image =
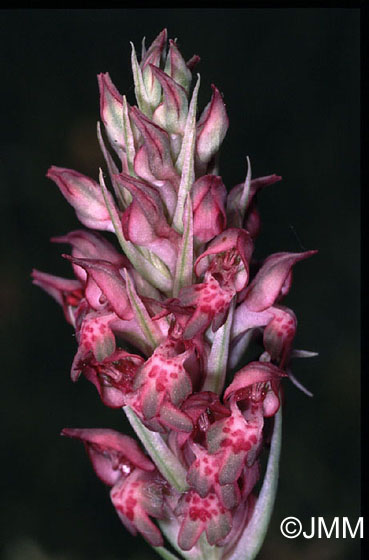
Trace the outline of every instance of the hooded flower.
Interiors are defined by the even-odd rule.
[[[120,408],[126,404],[128,396],[132,393],[134,379],[138,369],[144,361],[142,357],[127,352],[123,350],[117,350],[102,361],[97,361],[91,353],[77,365],[87,379],[93,383],[97,390],[104,404],[112,408]]]
[[[180,305],[185,308],[195,308],[184,330],[184,338],[190,338],[206,330],[211,323],[213,323],[213,330],[217,330],[223,323],[233,297],[244,288],[247,282],[249,270],[249,262],[252,251],[252,243],[247,231],[239,229],[230,229],[225,231],[212,240],[205,252],[200,255],[194,265],[194,270],[197,276],[203,276],[203,282],[182,289],[179,295]]]
[[[131,438],[112,430],[102,429],[76,429],[66,428],[62,430],[62,435],[78,439],[84,443],[88,454],[97,475],[105,484],[112,487],[110,493],[112,502],[123,524],[135,535],[138,531],[154,546],[159,546],[163,544],[161,533],[149,516],[161,518],[163,505],[162,490],[163,482],[155,472],[155,467],[143,453],[136,442]]]
[[[194,231],[194,238],[199,243],[205,243],[211,240],[223,231],[226,226],[226,221],[225,204],[227,193],[221,177],[213,175],[206,175],[201,177],[194,183],[191,191],[191,195],[193,207]]]
[[[76,212],[78,218],[83,225],[92,229],[114,231],[112,222],[99,186],[94,180],[75,171],[68,169],[52,166],[46,176],[55,182],[66,199],[72,205]],[[114,204],[111,197],[110,203]]]
[[[151,356],[142,366],[138,372],[133,384],[133,389],[137,391],[137,398],[133,398],[132,405],[145,422],[153,428],[160,429],[162,424],[174,430],[187,432],[193,429],[192,421],[185,413],[180,410],[180,405],[192,393],[192,383],[190,374],[186,367],[191,367],[197,348],[190,342],[186,343],[170,334],[164,343],[159,345]]]
[[[73,323],[73,319],[70,313],[71,309],[77,307],[83,296],[83,286],[79,280],[73,279],[67,279],[39,271],[35,269],[32,272],[33,283],[43,289],[51,296],[62,306],[66,320],[71,323]]]
[[[220,541],[225,538],[230,531],[232,526],[232,515],[220,503],[217,497],[214,493],[210,493],[206,498],[201,498],[195,491],[189,491],[181,500],[176,510],[176,514],[183,518],[178,536],[178,544],[182,550],[186,551],[191,549],[197,542],[202,533],[205,532],[208,541],[210,545],[215,545]]]

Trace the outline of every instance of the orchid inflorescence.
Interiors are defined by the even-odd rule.
[[[114,86],[108,73],[98,75],[101,115],[111,154],[98,124],[98,139],[106,162],[107,176],[100,169],[99,182],[72,170],[53,166],[47,171],[86,228],[51,240],[72,246],[71,255],[63,255],[71,264],[76,278],[66,279],[35,270],[32,279],[62,306],[66,320],[74,327],[78,346],[71,370],[73,382],[82,375],[94,385],[104,405],[114,408],[123,408],[144,449],[130,437],[109,429],[63,429],[62,434],[82,441],[98,477],[111,488],[110,497],[122,522],[132,534],[141,533],[164,558],[177,558],[164,547],[163,533],[179,555],[193,559],[251,560],[259,549],[268,523],[276,486],[280,425],[281,381],[285,376],[294,379],[290,370],[290,358],[314,354],[292,348],[297,323],[295,313],[280,303],[291,287],[293,265],[316,252],[275,253],[260,263],[253,259],[253,247],[261,225],[256,203],[259,190],[282,179],[277,174],[251,179],[250,161],[245,181],[227,191],[218,172],[218,153],[229,124],[222,95],[214,85],[211,99],[197,121],[196,116],[200,76],[191,92],[192,71],[200,58],[194,55],[186,64],[175,42],[163,30],[146,51],[144,41],[140,64],[132,44],[132,65],[137,106],[130,105]],[[262,489],[256,497],[254,488],[260,476],[259,458],[273,425],[272,416],[275,422],[270,455]],[[251,340],[262,347],[259,358],[244,365],[246,351]],[[115,245],[91,229],[112,232],[118,241]]]

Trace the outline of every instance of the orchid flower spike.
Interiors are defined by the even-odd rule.
[[[110,498],[123,525],[134,535],[140,533],[164,559],[174,560],[178,557],[165,548],[165,538],[180,557],[191,560],[253,560],[262,544],[275,496],[280,448],[282,387],[286,377],[297,383],[288,365],[292,357],[316,354],[292,348],[298,321],[293,311],[281,303],[291,288],[293,266],[316,253],[312,250],[299,253],[277,252],[259,262],[254,259],[254,246],[261,227],[256,198],[263,188],[282,179],[276,174],[252,179],[250,159],[245,180],[228,190],[218,171],[220,149],[228,128],[228,115],[221,91],[213,84],[210,102],[198,112],[199,74],[194,81],[193,71],[200,58],[196,54],[186,63],[175,40],[168,40],[165,28],[147,49],[144,42],[140,60],[132,44],[132,65],[135,99],[129,100],[118,91],[108,73],[98,74],[101,121],[98,125],[98,140],[107,166],[92,178],[62,167],[52,166],[47,173],[74,210],[83,227],[51,240],[71,247],[65,256],[74,276],[66,279],[34,269],[32,281],[55,299],[75,332],[76,350],[71,367],[71,379],[92,382],[104,406],[125,411],[139,441],[109,429],[65,428],[61,434],[82,441],[97,476],[110,488]],[[267,468],[264,474],[259,461],[269,430],[273,431]],[[250,363],[244,362],[249,341],[257,343],[260,352]],[[257,493],[256,482],[265,477]]]

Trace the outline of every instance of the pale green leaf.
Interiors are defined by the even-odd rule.
[[[279,462],[281,449],[282,429],[282,411],[281,406],[274,419],[274,426],[267,466],[262,486],[251,518],[243,534],[239,540],[236,547],[231,554],[225,556],[223,560],[254,560],[261,548],[269,525],[275,500],[278,482],[279,468]]]
[[[235,305],[235,299],[234,297],[231,303],[226,321],[216,332],[212,344],[207,366],[207,374],[203,389],[205,391],[212,391],[220,395],[223,390],[226,374],[228,359],[231,328],[232,328],[233,316]]]
[[[144,82],[142,72],[140,66],[138,62],[134,45],[131,41],[132,53],[131,60],[133,76],[134,80],[135,88],[135,94],[137,102],[139,108],[146,116],[151,117],[152,115],[152,111],[150,105],[148,96]]]
[[[120,185],[114,180],[114,175],[120,173],[111,155],[108,150],[107,150],[102,136],[100,122],[97,122],[97,133],[98,141],[106,163],[111,180],[112,185],[120,207],[122,209],[126,209],[127,205],[124,192]]]
[[[184,217],[184,229],[179,248],[176,266],[173,288],[173,297],[177,297],[181,288],[192,284],[193,266],[193,216],[191,199],[189,193],[186,198]]]
[[[147,343],[151,348],[152,352],[160,344],[160,332],[155,322],[151,318],[146,308],[136,291],[134,284],[131,279],[127,270],[128,269],[124,269],[124,275],[126,283],[127,294],[129,298],[133,312],[137,322],[141,329],[145,337]]]
[[[134,170],[135,147],[134,142],[134,138],[130,121],[128,111],[128,106],[126,96],[123,96],[123,131],[125,144],[126,148],[126,152],[127,164],[130,175],[136,177]]]
[[[196,119],[197,97],[200,84],[200,75],[198,75],[197,83],[194,89],[189,108],[181,150],[176,163],[176,168],[181,174],[181,178],[179,187],[177,203],[173,220],[173,225],[178,232],[182,233],[184,228],[183,221],[183,214],[186,197],[192,187],[195,178],[194,167],[194,154],[196,142]]]
[[[165,548],[166,547],[153,547],[154,550],[165,560],[179,560],[177,556],[176,556]]]
[[[174,455],[158,432],[154,432],[145,427],[132,409],[128,406],[124,406],[123,409],[132,427],[143,445],[158,469],[165,479],[176,489],[181,493],[188,490],[188,485],[186,481],[186,471],[178,459]]]
[[[107,209],[111,218],[116,236],[123,251],[134,267],[142,276],[156,288],[169,295],[172,291],[172,279],[170,273],[162,267],[159,269],[154,266],[142,253],[135,245],[125,239],[119,215],[115,207],[110,204],[107,195],[108,192],[104,180],[102,171],[100,168],[100,184]]]

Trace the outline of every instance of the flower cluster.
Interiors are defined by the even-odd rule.
[[[291,349],[297,325],[295,313],[280,303],[291,287],[293,265],[315,253],[275,253],[259,263],[253,259],[254,244],[261,225],[256,203],[259,190],[282,179],[275,174],[252,180],[250,163],[245,181],[228,191],[218,173],[218,153],[229,124],[221,92],[213,85],[211,99],[197,120],[197,100],[200,76],[192,89],[192,70],[200,59],[196,55],[186,62],[164,29],[146,51],[144,45],[140,63],[132,45],[132,65],[137,106],[130,105],[113,84],[108,73],[98,75],[101,115],[106,134],[98,127],[98,139],[106,161],[107,175],[100,171],[99,182],[70,169],[52,166],[46,175],[55,182],[85,228],[51,240],[71,247],[71,255],[63,255],[71,264],[76,278],[70,280],[33,270],[33,281],[57,300],[75,331],[78,345],[70,373],[74,382],[82,375],[93,384],[105,406],[124,409],[146,448],[144,452],[131,437],[103,429],[63,429],[63,435],[82,440],[98,477],[111,488],[110,497],[122,522],[134,535],[138,531],[155,547],[163,546],[163,531],[178,551],[196,551],[204,541],[221,552],[219,558],[228,558],[252,517],[256,499],[253,491],[260,474],[259,459],[265,440],[265,418],[273,417],[280,407],[282,378],[290,375],[289,364],[292,356],[309,354]],[[244,365],[246,348],[252,338],[261,346],[259,358]],[[115,243],[93,230],[112,232],[117,239]]]

